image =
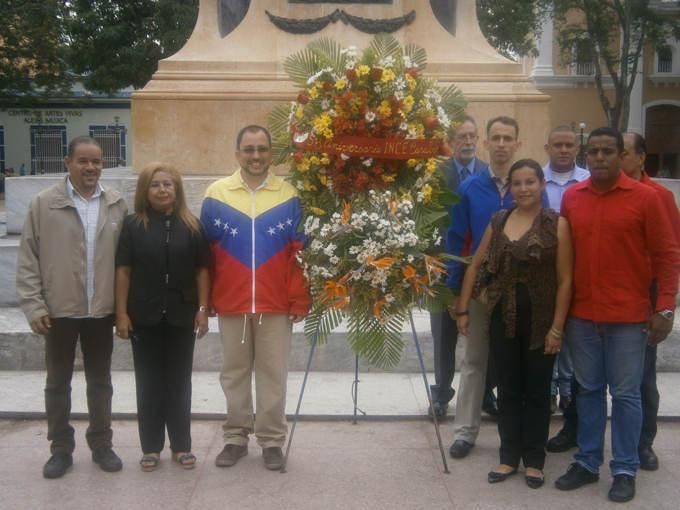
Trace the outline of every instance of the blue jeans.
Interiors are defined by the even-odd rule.
[[[645,349],[648,333],[643,332],[646,323],[620,323],[596,322],[570,317],[566,321],[566,340],[570,348],[576,376],[581,386],[577,401],[578,409],[578,440],[579,450],[574,456],[577,462],[595,474],[604,461],[604,438],[607,421],[607,385],[612,398],[611,435],[613,461],[609,462],[612,476],[623,474],[634,476],[640,465],[637,449],[642,425],[642,412],[640,388],[643,376]]]
[[[573,365],[571,355],[569,351],[568,345],[565,338],[561,351],[558,355],[555,363],[551,389],[551,395],[556,396],[559,389],[559,394],[562,398],[571,396],[571,380],[573,373]]]

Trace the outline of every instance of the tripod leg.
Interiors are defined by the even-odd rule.
[[[417,335],[416,330],[411,311],[409,311],[409,317],[412,328],[413,336],[419,359],[429,405],[429,408],[433,418],[436,433],[444,467],[444,473],[448,474],[450,473],[440,433],[438,421],[435,413],[434,412],[432,399],[422,356]]]

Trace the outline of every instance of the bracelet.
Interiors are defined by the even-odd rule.
[[[461,317],[467,315],[469,315],[469,310],[465,310],[467,311],[460,312],[456,312],[455,315],[457,317]]]
[[[200,312],[207,313],[208,313],[208,308],[204,306],[200,306],[198,311]]]
[[[564,334],[565,333],[557,331],[554,327],[551,326],[549,332],[554,338],[558,339],[562,339]]]

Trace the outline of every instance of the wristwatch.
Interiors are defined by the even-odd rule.
[[[674,318],[674,312],[671,310],[664,310],[656,312],[658,313],[665,319],[669,321],[672,321]]]
[[[209,313],[208,312],[208,308],[204,306],[200,306],[199,308],[199,312]]]

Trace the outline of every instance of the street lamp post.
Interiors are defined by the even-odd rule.
[[[580,130],[580,145],[579,158],[580,162],[579,166],[583,168],[585,165],[584,142],[584,131],[586,127],[586,124],[582,122],[579,126]]]
[[[127,129],[121,127],[119,123],[120,117],[115,115],[114,118],[115,124],[108,124],[107,131],[115,134],[116,145],[115,152],[115,162],[114,167],[117,167],[121,158],[121,135],[127,134]]]

